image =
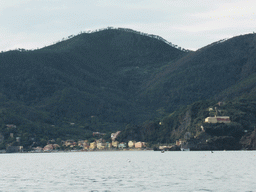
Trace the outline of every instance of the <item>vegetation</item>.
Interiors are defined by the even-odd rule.
[[[125,141],[132,139],[146,141],[153,144],[160,143],[173,143],[176,139],[183,138],[186,132],[190,132],[194,136],[201,134],[201,125],[205,126],[206,133],[214,137],[233,137],[237,143],[241,138],[245,130],[252,131],[255,125],[255,69],[254,65],[255,57],[255,34],[250,34],[211,44],[195,52],[189,51],[178,47],[157,36],[145,34],[128,29],[118,29],[108,28],[94,32],[78,34],[48,47],[32,51],[26,50],[9,51],[0,54],[0,132],[4,139],[0,147],[4,148],[8,144],[15,145],[19,144],[28,147],[35,145],[43,145],[50,139],[92,139],[92,132],[98,131],[109,134],[118,130],[123,130],[119,138]],[[226,125],[210,126],[203,123],[205,117],[210,114],[207,110],[210,106],[215,107],[218,101],[224,101],[222,113],[231,116],[232,124]],[[8,124],[16,125],[16,128],[7,127]],[[20,138],[17,144],[16,136]]]

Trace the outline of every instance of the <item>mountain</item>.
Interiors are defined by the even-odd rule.
[[[173,141],[183,135],[185,131],[198,132],[193,128],[194,123],[183,124],[185,128],[180,131],[173,132],[173,128],[183,121],[182,114],[186,114],[184,123],[202,113],[200,123],[205,116],[205,108],[219,101],[232,102],[246,100],[248,106],[255,98],[255,46],[256,38],[255,34],[243,35],[208,45],[194,52],[179,48],[158,36],[150,35],[127,29],[118,29],[108,28],[97,32],[79,34],[47,47],[33,51],[21,50],[8,51],[0,54],[0,133],[11,142],[16,142],[10,137],[11,133],[21,138],[23,146],[30,146],[35,141],[41,144],[52,138],[68,139],[73,138],[90,138],[93,131],[109,133],[119,130],[134,133],[139,138],[154,142],[162,142]],[[198,104],[200,110],[193,108],[196,112],[187,113],[187,106],[197,106],[196,102],[203,103],[210,99],[211,104]],[[157,125],[163,118],[172,123],[166,123],[167,127]],[[247,113],[243,108],[239,114]],[[240,122],[237,122],[244,127],[248,126]],[[243,120],[253,122],[251,119]],[[238,114],[236,119],[241,118]],[[255,117],[251,114],[250,119]],[[16,126],[6,126],[7,124]]]
[[[180,59],[172,63],[163,70],[158,73],[153,75],[150,81],[145,83],[141,91],[142,97],[147,97],[151,100],[153,104],[161,106],[167,105],[166,111],[170,112],[182,105],[187,105],[199,100],[203,100],[213,98],[220,100],[231,99],[240,96],[244,94],[255,95],[255,84],[256,38],[256,34],[249,34],[247,35],[243,35],[226,40],[213,43],[194,52],[191,52]]]
[[[186,133],[190,133],[193,138],[188,141],[192,149],[197,150],[202,150],[206,149],[211,150],[238,149],[244,148],[255,149],[255,128],[256,124],[255,91],[255,82],[256,40],[255,34],[249,34],[222,41],[216,42],[189,54],[171,64],[157,74],[153,75],[150,81],[143,85],[140,97],[147,97],[155,107],[169,112],[169,116],[145,123],[139,126],[127,126],[120,136],[120,140],[144,140],[148,142],[159,143],[173,143],[178,139],[183,139]],[[204,122],[205,118],[211,115],[208,110],[216,107],[220,108],[221,115],[230,116],[232,124],[209,124]],[[225,104],[220,107],[218,106],[219,101]],[[205,132],[200,129],[203,125]]]
[[[76,137],[87,131],[101,131],[106,132],[121,129],[128,123],[139,123],[144,121],[149,118],[153,118],[155,112],[149,107],[136,101],[136,95],[142,83],[147,80],[162,67],[167,65],[171,61],[179,59],[188,53],[188,51],[182,50],[176,48],[159,37],[145,34],[126,29],[107,29],[91,33],[83,33],[48,47],[33,51],[17,50],[5,52],[0,54],[0,92],[3,98],[1,107],[2,113],[2,129],[7,132],[4,128],[6,124],[14,124],[20,127],[32,127],[26,131],[42,137],[47,134],[50,137]],[[38,127],[46,127],[40,132]],[[70,126],[70,123],[75,123],[76,126]]]

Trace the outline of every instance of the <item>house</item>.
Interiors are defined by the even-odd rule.
[[[205,123],[230,123],[231,121],[230,122],[230,117],[228,116],[216,116],[214,117],[208,117],[205,119]]]
[[[143,147],[143,143],[139,141],[140,142],[136,142],[135,144],[135,148],[142,148]]]
[[[121,149],[126,148],[126,143],[122,142],[123,143],[118,144],[118,148]]]
[[[43,148],[44,153],[45,152],[49,152],[57,149],[61,147],[57,144],[49,144],[47,145]]]
[[[128,144],[129,149],[130,148],[134,148],[135,147],[135,143],[137,142],[134,141],[129,141]]]
[[[113,147],[117,148],[119,143],[118,141],[112,141],[112,147]]]
[[[159,150],[164,150],[170,147],[166,146],[159,146]]]
[[[91,142],[89,148],[89,150],[93,150],[96,149],[97,145],[97,143],[95,142]]]
[[[84,149],[82,150],[88,150],[89,149],[89,145],[88,140],[82,140],[78,141],[78,146],[82,148]]]
[[[106,148],[112,148],[112,143],[106,142]]]
[[[101,150],[105,149],[105,146],[106,144],[102,142],[97,142],[97,149]]]
[[[16,142],[20,142],[21,138],[22,137],[16,137]]]
[[[43,148],[44,153],[45,152],[49,152],[53,150],[53,148],[52,144],[49,144],[47,145]]]

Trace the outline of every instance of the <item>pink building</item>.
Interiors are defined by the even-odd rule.
[[[143,143],[141,142],[136,142],[135,144],[135,148],[142,148],[143,147]]]

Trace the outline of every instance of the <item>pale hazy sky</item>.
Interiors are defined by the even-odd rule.
[[[71,35],[75,35],[82,31],[93,30],[109,27],[119,27],[128,28],[150,34],[158,35],[170,42],[183,48],[195,50],[216,41],[227,38],[256,31],[256,5],[255,0],[153,0],[0,0],[0,51],[4,51],[17,48],[34,49],[49,45]]]

